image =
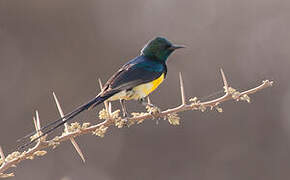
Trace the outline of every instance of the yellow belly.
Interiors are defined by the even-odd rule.
[[[160,77],[155,80],[145,84],[142,84],[133,88],[133,90],[135,93],[134,97],[131,99],[139,99],[145,97],[151,93],[153,91],[161,84],[164,79],[164,75],[163,73]]]
[[[148,83],[142,84],[135,87],[130,91],[123,91],[116,94],[110,98],[108,99],[111,101],[122,99],[129,100],[133,99],[137,100],[145,97],[151,93],[153,91],[163,82],[164,78],[164,74],[162,74],[159,78],[155,79],[155,80]]]

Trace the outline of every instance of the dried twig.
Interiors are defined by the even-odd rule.
[[[112,111],[112,107],[111,103],[104,102],[106,108],[99,112],[99,118],[105,120],[102,122],[91,126],[88,122],[81,125],[78,123],[72,123],[69,127],[67,124],[62,135],[54,137],[55,138],[46,141],[46,136],[39,139],[34,147],[22,152],[14,152],[6,157],[5,156],[0,146],[0,153],[1,157],[0,164],[0,177],[6,177],[13,176],[13,174],[4,174],[4,172],[26,159],[32,159],[36,156],[42,156],[47,153],[43,149],[50,147],[54,148],[62,142],[68,140],[72,141],[74,137],[75,137],[91,133],[103,138],[109,126],[116,126],[119,128],[124,127],[126,121],[119,116],[120,110]],[[154,113],[154,117],[168,119],[169,123],[173,125],[177,125],[180,123],[180,119],[177,113],[192,110],[199,110],[203,112],[207,109],[211,109],[215,108],[218,112],[222,112],[222,108],[218,106],[223,102],[232,99],[238,101],[245,101],[250,102],[249,95],[268,87],[272,86],[273,82],[266,80],[260,85],[254,88],[241,92],[238,91],[229,86],[225,74],[221,68],[221,73],[223,81],[225,92],[224,96],[208,101],[202,102],[195,97],[190,99],[188,104],[186,103],[186,99],[184,91],[184,87],[181,73],[179,73],[181,94],[181,105],[170,109]],[[144,120],[153,118],[151,112],[143,112],[141,113],[132,113],[132,117],[128,119],[129,125],[142,123]],[[36,110],[35,128],[37,133],[30,138],[32,139],[36,138],[42,133],[40,130],[40,123],[38,113]],[[55,95],[55,100],[60,114],[63,118],[63,114],[59,104]],[[82,158],[84,158],[78,146],[72,142]],[[100,86],[102,89],[102,84],[99,79]]]

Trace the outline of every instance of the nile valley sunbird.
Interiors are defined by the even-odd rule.
[[[46,135],[62,125],[66,122],[70,120],[83,111],[91,109],[107,100],[107,101],[111,101],[120,100],[125,117],[127,113],[125,106],[124,101],[129,100],[137,100],[143,102],[144,98],[150,94],[153,91],[162,83],[165,78],[167,73],[167,69],[166,62],[170,54],[174,51],[174,50],[185,47],[183,46],[174,45],[164,37],[156,37],[145,45],[141,51],[141,54],[128,62],[121,67],[106,83],[103,87],[102,91],[96,96],[88,102],[80,106],[71,112],[67,114],[63,117],[45,126],[41,129],[43,132],[42,136]],[[28,137],[32,134],[25,136]]]

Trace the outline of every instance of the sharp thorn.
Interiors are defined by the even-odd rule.
[[[110,101],[108,104],[108,110],[110,116],[112,112],[112,106]]]
[[[2,147],[0,145],[0,155],[2,163],[6,162],[5,161],[5,157]],[[0,162],[0,164],[1,164],[1,163]]]
[[[99,85],[100,87],[101,92],[103,88],[103,86],[100,78],[98,78]]]
[[[37,131],[40,133],[41,128],[39,114],[37,109],[35,113],[36,115],[36,121]]]
[[[38,132],[38,128],[35,116],[33,116],[33,120],[36,132],[37,134]]]
[[[185,103],[185,96],[184,87],[183,80],[181,72],[179,72],[180,87],[182,101],[182,105],[185,105],[186,101]]]
[[[226,89],[227,92],[228,88],[228,83],[226,77],[222,68],[220,69],[223,81],[225,89]]]
[[[83,154],[78,144],[77,143],[74,138],[70,138],[70,140],[77,152],[81,158],[84,163],[85,163],[85,159]]]
[[[64,114],[59,102],[57,98],[55,93],[53,92],[54,99],[57,106],[58,111],[61,117],[64,117]]]
[[[98,80],[101,92],[103,89],[103,87],[102,82],[100,78],[98,78]],[[106,101],[104,101],[104,103],[106,111],[108,111],[108,102]]]
[[[55,93],[53,91],[53,96],[58,110],[60,117],[64,119],[62,120],[65,121],[65,118],[63,118],[64,116],[64,114],[60,104],[57,97]],[[67,131],[67,123],[64,124],[65,128],[65,131]]]

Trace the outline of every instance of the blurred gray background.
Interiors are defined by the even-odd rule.
[[[179,179],[190,180],[194,179],[205,180],[265,180],[290,179],[290,124],[289,115],[290,93],[289,89],[290,45],[290,1],[284,0],[189,0],[185,1],[171,0],[118,0],[81,1],[71,0],[0,0],[0,112],[1,116],[0,133],[0,143],[6,153],[11,152],[16,146],[16,139],[33,130],[32,116],[35,109],[39,110],[42,124],[46,124],[58,116],[52,96],[52,91],[56,92],[66,113],[93,97],[99,90],[97,80],[99,76],[104,82],[126,61],[138,55],[140,50],[146,42],[156,36],[164,36],[175,43],[184,44],[187,48],[175,52],[168,61],[168,78],[151,96],[152,101],[162,109],[173,107],[180,103],[178,72],[182,71],[187,96],[204,97],[223,88],[219,68],[223,68],[231,85],[241,90],[256,86],[266,79],[275,80],[274,86],[252,95],[252,104],[232,101],[222,104],[224,112],[211,111],[206,113],[196,112],[181,113],[181,125],[174,127],[162,120],[156,125],[155,121],[147,120],[141,125],[121,129],[111,128],[103,139],[89,135],[76,138],[88,161],[84,165],[70,143],[66,142],[40,159],[22,162],[16,169],[16,177],[11,179],[75,180],[82,179],[118,180]],[[75,121],[97,123],[96,113],[103,107],[99,107],[95,110],[81,114]],[[143,107],[135,102],[129,102],[129,111],[142,111]],[[114,108],[119,108],[119,104],[114,102]]]

